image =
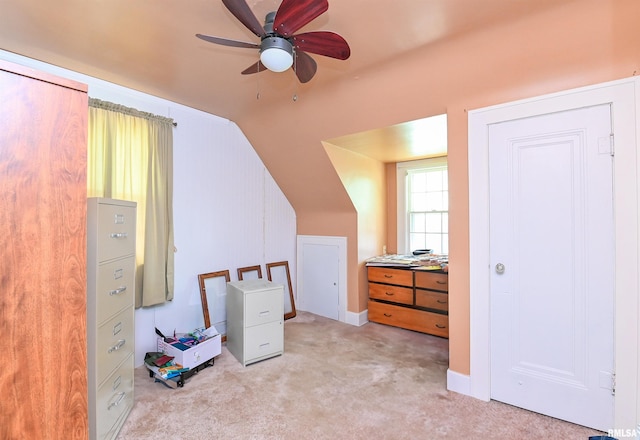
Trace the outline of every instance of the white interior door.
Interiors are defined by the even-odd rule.
[[[300,309],[322,316],[337,320],[339,320],[339,278],[340,246],[336,244],[304,241],[299,246],[299,266],[301,270],[300,285]]]
[[[613,369],[614,251],[612,161],[610,145],[611,127],[610,105],[600,105],[495,124],[489,127],[489,147],[491,302],[491,398],[578,424],[604,430],[613,426],[614,397],[611,389]]]

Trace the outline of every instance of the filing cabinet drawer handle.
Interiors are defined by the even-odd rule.
[[[121,294],[127,290],[127,288],[126,286],[122,286],[114,290],[109,291],[109,296],[112,296]]]
[[[123,238],[127,238],[128,234],[129,233],[111,233],[110,236],[110,238],[119,239]]]
[[[118,340],[117,344],[113,346],[108,349],[108,353],[111,353],[118,350],[124,346],[126,342],[126,340],[125,339],[122,339]]]
[[[264,311],[263,311],[259,313],[260,318],[261,317],[265,317],[269,315],[270,313],[270,311],[268,310]]]
[[[446,326],[438,324],[436,324],[436,327],[440,329],[445,329],[446,327]]]
[[[118,406],[124,399],[126,395],[126,393],[125,392],[121,392],[116,395],[119,398],[114,402],[112,402],[109,404],[107,409],[110,410],[114,407]]]
[[[113,381],[112,386],[112,390],[114,391],[120,386],[122,379],[122,378],[123,377],[119,376]]]
[[[260,349],[268,347],[271,344],[268,342],[266,343],[260,344],[259,348],[262,348]]]

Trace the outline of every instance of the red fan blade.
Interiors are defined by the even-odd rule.
[[[248,48],[260,48],[260,45],[254,43],[250,43],[233,40],[212,36],[205,35],[201,34],[196,34],[196,38],[197,37],[205,41],[221,45],[233,47]]]
[[[327,31],[311,32],[298,34],[293,37],[293,44],[296,49],[316,54],[343,60],[349,59],[350,53],[350,47],[344,38],[335,33]]]
[[[320,15],[328,10],[328,0],[283,0],[276,14],[274,21],[274,31],[283,36],[288,37]]]
[[[266,34],[263,27],[244,0],[222,0],[223,3],[232,14],[246,27],[259,37],[264,37]]]
[[[315,74],[317,69],[317,65],[315,61],[312,57],[305,53],[300,51],[295,51],[295,58],[293,66],[296,75],[301,83],[305,83],[311,80]]]
[[[257,73],[268,70],[267,69],[264,65],[263,65],[261,61],[257,62],[241,72],[244,75]]]

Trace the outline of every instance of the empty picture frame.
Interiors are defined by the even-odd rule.
[[[287,261],[282,261],[280,262],[270,263],[266,264],[266,267],[268,280],[280,284],[284,285],[284,320],[296,317],[296,311],[288,263]]]
[[[199,274],[198,277],[204,318],[205,328],[209,328],[212,324],[216,329],[225,339],[226,331],[226,290],[227,284],[230,280],[230,275],[229,270],[223,270],[221,271]]]
[[[262,279],[261,265],[256,265],[254,266],[243,267],[237,269],[238,276],[238,280]]]

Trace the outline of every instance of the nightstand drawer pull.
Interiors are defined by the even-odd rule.
[[[126,286],[122,286],[114,290],[109,291],[109,295],[111,296],[118,295],[126,291],[127,289],[127,287]]]
[[[111,353],[118,350],[124,346],[126,342],[126,340],[124,339],[120,339],[117,344],[113,346],[108,349],[108,353]]]

